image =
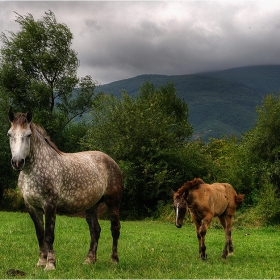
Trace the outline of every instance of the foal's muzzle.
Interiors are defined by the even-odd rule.
[[[175,225],[177,228],[181,228],[182,226],[182,224],[175,223]]]
[[[13,169],[18,170],[22,170],[23,166],[24,168],[25,163],[25,159],[18,159],[20,160],[12,158],[11,160],[11,164],[13,168]]]

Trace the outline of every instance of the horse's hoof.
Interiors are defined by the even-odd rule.
[[[53,263],[47,263],[44,269],[46,271],[55,270],[55,264]]]
[[[208,260],[207,259],[207,254],[203,255],[205,256],[201,256],[201,259],[204,261]]]
[[[119,258],[117,254],[115,255],[114,253],[111,257],[111,262],[115,264],[117,264],[119,262]]]
[[[47,264],[47,259],[39,259],[38,263],[37,261],[37,266],[40,267],[45,267]]]
[[[222,257],[224,259],[226,259],[228,255],[229,254],[223,254]]]
[[[118,257],[117,259],[115,259],[111,258],[111,261],[113,264],[117,264],[119,261]]]
[[[93,264],[97,261],[91,258],[89,258],[87,257],[84,262],[83,264],[87,265],[88,264]]]

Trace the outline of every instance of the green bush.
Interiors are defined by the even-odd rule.
[[[278,223],[280,222],[280,197],[276,187],[273,185],[268,183],[262,187],[259,192],[259,194],[257,197],[257,204],[255,208],[255,213],[257,217],[262,225],[266,225]]]
[[[25,207],[24,201],[22,196],[19,190],[17,189],[5,189],[3,193],[3,198],[1,202],[1,208],[2,210],[13,211],[19,211],[24,209]]]

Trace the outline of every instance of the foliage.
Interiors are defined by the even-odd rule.
[[[267,183],[267,184],[262,186],[257,197],[257,204],[255,209],[255,213],[258,219],[262,225],[268,225],[278,223],[279,225],[280,221],[280,207],[279,209],[280,202],[280,198],[279,193],[277,190],[274,185]]]
[[[93,96],[96,83],[92,81],[90,76],[79,79],[76,74],[79,63],[76,52],[71,47],[73,36],[68,27],[64,24],[57,22],[53,12],[49,11],[39,20],[36,22],[31,14],[24,16],[17,14],[16,21],[20,26],[20,31],[16,33],[10,31],[8,36],[2,32],[0,39],[2,43],[0,63],[0,88],[9,98],[10,103],[16,111],[26,111],[31,108],[35,116],[35,121],[43,126],[55,140],[60,138],[62,134],[60,132],[71,122],[91,109]],[[80,90],[74,91],[75,86],[78,86]]]
[[[141,87],[139,95],[131,97],[124,92],[121,99],[111,96],[103,95],[95,105],[91,115],[93,119],[89,130],[83,140],[82,145],[88,149],[96,149],[104,151],[117,161],[121,168],[124,176],[124,197],[126,213],[130,218],[141,217],[148,215],[153,215],[159,201],[166,200],[170,195],[170,189],[178,184],[178,179],[182,179],[181,167],[175,163],[179,153],[183,148],[187,140],[191,136],[192,128],[188,123],[188,111],[187,106],[181,99],[176,96],[176,91],[173,84],[168,84],[157,89],[151,83],[146,83]]]
[[[3,193],[4,189],[11,187],[15,187],[16,185],[16,181],[18,173],[17,172],[13,172],[11,165],[11,156],[9,144],[7,134],[8,128],[9,130],[8,113],[8,99],[6,95],[2,94],[1,89],[0,92],[0,120],[1,124],[0,137],[0,147],[1,145],[0,154],[0,202],[3,197]]]
[[[14,189],[8,188],[10,189],[5,189],[3,193],[3,198],[0,203],[1,210],[2,209],[6,211],[16,211],[23,210],[25,207],[24,201],[22,196],[19,190],[18,189]]]
[[[249,165],[242,145],[240,140],[235,137],[229,137],[225,136],[220,139],[210,139],[209,143],[206,144],[205,149],[205,157],[209,156],[212,163],[208,170],[209,172],[209,181],[212,182],[216,181],[223,182],[229,182],[233,185],[237,192],[241,192],[247,195],[251,191],[252,191],[249,187],[251,183],[250,168],[248,168]]]
[[[251,180],[256,189],[260,189],[262,185],[272,184],[280,191],[280,163],[279,159],[280,155],[280,136],[279,132],[280,128],[280,95],[276,96],[269,94],[264,100],[262,105],[257,109],[258,115],[257,125],[242,138],[242,144],[244,147],[244,152],[247,153],[248,164],[251,170]]]

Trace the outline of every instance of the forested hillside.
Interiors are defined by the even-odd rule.
[[[190,75],[167,76],[165,75],[142,75],[132,78],[118,81],[108,84],[99,86],[98,90],[120,96],[123,89],[130,95],[137,94],[141,85],[147,81],[151,82],[157,87],[165,84],[169,82],[173,82],[179,96],[188,104],[190,117],[189,119],[194,128],[194,137],[200,136],[203,140],[207,141],[209,137],[218,138],[225,134],[239,136],[253,127],[257,118],[256,110],[256,106],[261,104],[265,96],[270,93],[275,93],[279,91],[280,87],[280,66],[256,66],[230,69],[223,71],[202,73]]]

